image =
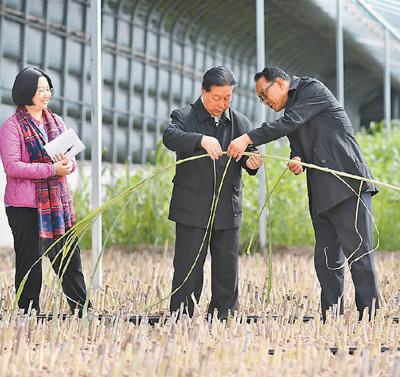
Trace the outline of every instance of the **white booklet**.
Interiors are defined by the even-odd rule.
[[[85,149],[85,146],[74,131],[74,130],[70,128],[54,139],[45,145],[44,148],[49,155],[53,161],[56,154],[63,153],[66,157],[71,158],[73,157]]]

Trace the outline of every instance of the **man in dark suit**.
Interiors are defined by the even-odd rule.
[[[295,175],[303,172],[303,166],[295,161],[301,161],[368,178],[373,178],[354,137],[351,123],[345,111],[327,87],[317,79],[306,77],[290,77],[278,67],[267,67],[255,75],[256,90],[260,100],[276,112],[285,109],[283,116],[275,121],[263,125],[232,141],[228,149],[228,155],[239,159],[248,144],[260,145],[287,135],[290,142],[292,163],[288,166]],[[376,186],[364,182],[360,188],[360,181],[344,178],[347,185],[333,175],[314,169],[307,169],[307,181],[310,211],[316,239],[314,262],[321,289],[321,298],[322,314],[325,319],[327,309],[336,304],[340,304],[340,313],[343,313],[344,262],[346,257],[351,268],[351,273],[355,288],[356,305],[361,319],[364,308],[368,307],[371,315],[372,302],[375,298],[375,308],[379,307],[377,286],[374,269],[372,237],[371,198],[377,191]],[[361,192],[362,203],[358,199],[357,192]]]
[[[231,162],[225,176],[216,210],[214,225],[208,235],[205,235],[210,216],[213,198],[217,193],[228,159],[226,155],[222,157],[222,151],[227,148],[231,140],[247,132],[250,126],[249,120],[242,114],[230,107],[236,81],[232,71],[223,67],[214,67],[207,71],[203,78],[201,96],[195,103],[173,111],[171,115],[171,122],[163,135],[164,146],[177,153],[177,160],[207,153],[211,158],[203,158],[177,165],[172,196],[170,206],[169,219],[176,222],[176,237],[172,291],[178,290],[171,296],[170,311],[178,311],[183,303],[184,312],[192,316],[194,308],[192,293],[198,303],[200,298],[203,282],[203,267],[209,243],[210,247],[212,272],[211,281],[212,296],[208,311],[211,315],[216,308],[220,319],[227,318],[229,309],[233,313],[238,307],[238,270],[239,228],[242,217],[242,193],[241,168],[245,169],[253,176],[262,163],[262,158],[256,154]],[[247,150],[256,151],[255,147],[251,146]],[[197,256],[198,258],[193,269],[189,274]],[[204,237],[205,241],[200,251]],[[184,281],[189,273],[188,280]]]

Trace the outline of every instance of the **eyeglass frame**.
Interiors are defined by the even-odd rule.
[[[36,93],[40,96],[44,96],[46,92],[50,93],[50,96],[53,96],[54,94],[54,88],[47,88],[43,87],[39,87],[36,89]]]
[[[273,85],[274,85],[275,81],[274,79],[262,92],[261,90],[261,95],[258,95],[259,100],[261,103],[265,103],[267,99],[268,91]]]

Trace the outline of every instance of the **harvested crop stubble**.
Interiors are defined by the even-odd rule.
[[[34,318],[15,314],[11,317],[11,307],[14,294],[12,261],[14,256],[11,252],[0,255],[0,289],[1,297],[0,316],[0,376],[191,376],[356,376],[397,376],[400,372],[400,324],[392,322],[393,317],[399,315],[400,253],[376,253],[377,272],[381,289],[382,306],[375,322],[358,322],[354,304],[354,293],[348,272],[346,273],[345,316],[338,319],[330,317],[325,325],[316,320],[288,322],[291,315],[319,317],[319,286],[313,270],[312,254],[310,250],[274,250],[274,281],[268,314],[261,312],[262,293],[267,267],[264,257],[259,254],[240,256],[240,314],[256,314],[265,318],[254,323],[241,324],[232,319],[226,323],[214,321],[210,324],[203,318],[210,295],[210,261],[206,261],[204,292],[200,305],[200,315],[192,319],[185,318],[175,324],[172,318],[150,327],[144,320],[138,327],[125,319],[134,314],[144,315],[143,308],[169,294],[172,272],[172,253],[148,250],[132,253],[112,249],[106,252],[104,258],[104,287],[93,296],[94,306],[103,316],[102,321],[92,314],[88,323],[73,317],[64,320],[38,321]],[[51,312],[53,296],[51,286],[45,283],[41,299],[43,311]],[[154,312],[162,315],[167,311],[168,302],[163,302]],[[89,255],[82,252],[86,271],[90,271]],[[352,356],[348,354],[349,347],[358,347]],[[330,350],[331,346],[339,349],[335,356]],[[67,313],[67,306],[63,298],[63,311]],[[381,346],[389,347],[389,351],[381,352]]]

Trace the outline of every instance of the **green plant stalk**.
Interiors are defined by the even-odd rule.
[[[397,190],[395,191],[400,191],[400,186],[395,185],[387,183],[377,180],[363,177],[332,169],[326,167],[322,167],[317,165],[303,162],[296,160],[289,159],[278,156],[268,155],[264,154],[263,157],[270,159],[286,162],[288,163],[291,162],[298,164],[300,164],[305,167],[312,169],[314,169],[335,175],[335,176],[351,178],[360,181],[371,183],[375,185],[387,188]]]
[[[345,258],[345,262],[344,262],[340,265],[336,267],[330,267],[328,263],[327,247],[324,248],[324,250],[326,266],[329,270],[339,270],[343,268],[345,266],[346,260],[349,261],[355,255],[362,245],[363,241],[363,238],[359,231],[358,226],[359,207],[361,200],[362,184],[364,183],[360,182],[359,190],[358,191],[357,196],[357,200],[354,226],[357,234],[360,240],[358,245],[354,250],[349,256],[348,258]],[[350,268],[351,264],[349,264]]]
[[[221,190],[225,179],[226,173],[229,167],[232,158],[230,157],[225,167],[218,189],[217,195],[215,195],[215,188],[209,217],[206,230],[201,244],[199,250],[193,263],[183,281],[178,287],[165,297],[152,304],[144,309],[145,312],[160,304],[171,297],[181,289],[188,279],[193,271],[201,254],[206,239],[209,232],[208,242],[208,246],[210,245],[211,235],[212,230],[215,218],[216,211],[219,200]],[[214,189],[216,186],[216,175],[215,160],[213,165],[214,171]]]
[[[129,205],[132,198],[130,198],[124,205],[119,212],[115,218],[112,225],[107,233],[103,243],[99,254],[97,257],[96,261],[90,281],[85,302],[83,307],[82,314],[82,319],[86,322],[83,324],[88,325],[88,320],[87,322],[88,314],[88,308],[90,300],[92,289],[93,291],[93,283],[96,271],[97,271],[99,264],[109,238],[119,218],[127,206]]]
[[[54,246],[67,236],[67,242],[60,251],[64,249],[63,253],[68,253],[71,247],[69,244],[68,239],[74,237],[79,238],[78,235],[84,233],[92,224],[97,217],[107,210],[108,210],[120,201],[128,197],[130,193],[151,179],[182,163],[206,157],[207,153],[202,155],[190,157],[184,160],[180,160],[173,164],[171,164],[158,170],[151,175],[136,184],[129,187],[118,194],[116,196],[90,212],[90,213],[72,227],[61,237],[48,247],[46,251],[37,259],[26,273],[17,289],[16,296],[13,303],[12,312],[16,310],[18,302],[26,283],[29,274],[36,264],[41,262],[41,261]]]
[[[65,237],[74,236],[79,239],[78,235],[83,234],[96,218],[122,200],[129,196],[129,194],[139,187],[157,176],[179,164],[198,159],[208,157],[207,153],[202,155],[194,156],[176,162],[158,170],[148,177],[122,191],[122,192],[92,211],[86,216],[72,227],[66,234],[58,239],[38,258],[27,272],[19,285],[13,305],[12,310],[15,310],[19,299],[26,283],[27,278],[33,267],[47,254],[50,249]],[[395,185],[390,184],[376,180],[350,174],[312,164],[296,161],[298,163],[305,167],[330,173],[338,177],[346,177],[361,181],[372,183],[376,185],[400,191],[400,187]],[[262,158],[289,162],[294,162],[293,160],[271,155],[264,154]],[[66,255],[70,248],[64,245],[63,249]],[[250,155],[253,153],[246,152],[242,155]]]
[[[355,259],[349,263],[349,269],[351,269],[353,263],[357,262],[359,260],[363,257],[377,250],[379,246],[380,242],[380,239],[379,230],[374,217],[369,209],[364,202],[361,197],[361,194],[362,182],[360,182],[360,192],[357,193],[346,181],[339,176],[333,173],[331,173],[343,183],[356,195],[358,199],[356,211],[358,216],[358,209],[360,201],[368,213],[371,217],[373,224],[377,234],[377,243],[375,247],[371,250],[363,254]],[[352,253],[347,260],[349,260],[355,253],[358,249],[357,249]],[[359,235],[358,229],[356,226],[356,230]]]
[[[267,290],[266,299],[264,302],[264,306],[263,311],[264,313],[266,309],[270,302],[270,297],[272,286],[272,227],[271,204],[271,194],[269,190],[268,173],[267,175],[266,163],[263,164],[264,168],[265,179],[266,191],[266,201],[268,208],[268,230],[269,234],[268,241],[268,267],[267,286]]]
[[[271,197],[277,186],[283,178],[288,169],[287,166],[283,171],[282,173],[276,181],[270,193]],[[250,239],[249,243],[246,249],[246,254],[250,255],[252,246],[254,240],[255,230],[253,229]],[[258,223],[264,210],[266,205],[266,200],[265,200],[261,209],[258,214],[257,219],[257,221]]]

